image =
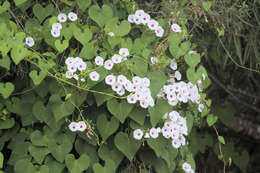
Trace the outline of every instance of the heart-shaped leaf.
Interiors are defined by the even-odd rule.
[[[83,45],[84,45],[88,44],[89,40],[93,39],[92,38],[92,34],[91,30],[87,28],[83,30],[83,33],[79,28],[75,28],[77,29],[74,29],[73,34],[76,39]]]
[[[87,154],[82,154],[79,159],[75,160],[75,158],[73,154],[67,154],[65,160],[66,166],[71,173],[78,173],[82,172],[88,168],[89,166],[90,160],[89,156],[85,155]]]
[[[32,111],[34,116],[39,120],[44,122],[48,124],[48,122],[52,119],[50,111],[44,106],[43,102],[39,101],[37,101],[33,106]]]
[[[187,64],[191,67],[196,67],[196,66],[200,61],[200,55],[197,53],[193,53],[195,54],[186,54],[184,57],[186,64]]]
[[[107,145],[103,145],[99,148],[98,153],[99,157],[103,160],[105,161],[110,160],[110,159],[114,161],[116,167],[118,167],[118,166],[122,160],[123,160],[124,156],[121,152],[117,150],[118,149],[114,147],[116,146],[110,145],[112,146]]]
[[[210,114],[207,116],[207,122],[209,126],[211,126],[215,124],[218,118],[217,116],[212,116],[214,115]]]
[[[9,82],[5,83],[0,83],[0,95],[1,93],[4,99],[5,97],[5,99],[9,97],[14,90],[15,89],[13,84]]]
[[[69,41],[67,40],[63,40],[62,44],[60,40],[56,40],[55,42],[55,46],[56,48],[60,53],[67,49],[69,45]]]
[[[84,11],[85,11],[87,7],[91,4],[91,0],[77,0],[77,3],[80,9]]]
[[[64,160],[67,154],[71,151],[72,147],[72,144],[70,140],[66,138],[65,137],[65,141],[64,141],[60,144],[56,144],[56,142],[54,141],[49,141],[48,144],[48,148],[51,153],[56,160],[62,163]]]
[[[29,173],[36,172],[36,169],[31,162],[27,159],[22,159],[20,160],[15,163],[14,170],[15,173],[23,173],[27,172]]]
[[[28,56],[28,50],[21,45],[15,45],[17,46],[12,48],[14,49],[11,50],[11,55],[12,59],[16,65],[27,56]]]
[[[205,2],[202,2],[202,5],[205,11],[209,11],[211,7],[212,3],[213,2],[208,1],[208,2],[203,1]]]
[[[36,173],[50,173],[50,170],[48,166],[44,165],[42,165],[42,167],[41,165]]]
[[[144,109],[140,107],[134,107],[131,112],[130,111],[129,117],[140,124],[141,125],[143,125],[145,120],[145,118],[147,114],[147,110]]]
[[[61,101],[59,102],[57,102],[51,105],[51,108],[56,120],[56,122],[57,122],[63,118],[69,115],[73,112],[75,108],[74,107],[71,103],[70,101],[63,102]]]
[[[30,146],[29,147],[29,151],[31,156],[33,156],[33,157],[37,163],[42,164],[43,161],[46,155],[50,153],[48,149],[49,148],[43,147],[35,147],[32,145]]]
[[[15,125],[15,121],[14,118],[9,118],[11,119],[1,120],[0,121],[0,130],[4,129],[8,129],[13,127]]]
[[[104,142],[105,141],[106,141],[109,136],[110,136],[118,129],[119,125],[119,121],[114,117],[112,117],[110,121],[108,121],[106,115],[99,115],[97,119],[97,128]]]
[[[118,102],[117,99],[112,99],[108,101],[107,104],[108,109],[115,117],[119,119],[121,123],[125,123],[124,122],[126,118],[133,108],[134,105],[132,104],[127,103],[127,101],[125,100],[121,100],[121,102]]]
[[[128,135],[122,132],[119,132],[115,137],[114,141],[117,148],[131,161],[134,157],[136,152],[137,152],[141,145],[141,141],[133,139],[134,138],[129,138]]]
[[[117,36],[121,37],[126,35],[130,32],[131,28],[131,26],[129,22],[124,20],[118,24],[119,23],[118,18],[114,18],[110,20],[107,24],[105,28],[106,31],[109,32],[114,32],[115,36]]]
[[[16,6],[18,6],[26,2],[28,0],[14,0]]]
[[[35,85],[39,85],[43,80],[46,76],[46,73],[44,71],[40,71],[38,75],[38,72],[36,70],[32,70],[29,74],[29,75],[33,81]]]
[[[37,5],[36,3],[33,7],[33,12],[36,17],[37,17],[41,24],[45,18],[49,16],[54,14],[55,12],[55,10],[52,4],[50,2],[49,5],[45,7],[45,8],[41,6],[41,5],[37,3]]]
[[[159,121],[160,121],[163,116],[170,108],[170,106],[167,101],[166,101],[162,99],[158,99],[157,102],[154,107],[149,107],[150,119],[152,126],[155,127]]]
[[[61,173],[65,167],[65,164],[60,163],[54,159],[50,155],[48,156],[47,156],[45,160],[45,164],[49,167],[49,173]]]
[[[11,61],[8,55],[5,56],[3,56],[1,60],[0,58],[0,66],[6,68],[8,71],[10,68]]]
[[[95,5],[90,7],[88,13],[91,19],[95,21],[100,27],[103,27],[113,16],[113,10],[107,5],[103,5],[101,10],[97,5]]]
[[[168,79],[164,73],[164,72],[157,70],[159,71],[149,72],[147,76],[150,80],[150,86],[151,94],[153,98],[158,94],[160,90],[164,85],[167,80]]]
[[[2,5],[1,7],[0,5],[0,14],[1,14],[6,11],[10,8],[10,3],[7,1],[5,1]]]
[[[42,135],[42,134],[39,130],[35,130],[37,131],[32,132],[30,136],[30,139],[33,145],[36,146],[45,147],[43,146],[48,146],[48,139],[47,137]]]
[[[105,165],[104,167],[98,163],[96,163],[93,165],[93,169],[95,173],[115,173],[116,169],[115,164],[113,160],[107,160],[105,161]]]

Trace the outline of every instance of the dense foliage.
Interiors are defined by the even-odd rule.
[[[251,124],[243,124],[240,115],[244,113],[259,113],[259,97],[247,92],[258,93],[259,57],[258,28],[255,24],[258,20],[257,1],[239,2],[226,1],[180,0],[150,1],[116,0],[112,1],[78,0],[52,0],[48,1],[38,0],[15,0],[2,2],[0,9],[0,67],[1,71],[0,92],[0,108],[2,113],[0,117],[0,169],[5,172],[70,172],[74,173],[81,172],[105,173],[120,172],[156,172],[160,173],[181,172],[248,172],[254,172],[257,168],[251,160],[257,160],[258,156],[251,157],[248,148],[250,148],[247,137],[243,138],[238,133],[249,127],[247,134],[254,138],[257,134],[250,132],[258,129]],[[210,87],[210,77],[215,85]],[[241,85],[245,79],[247,84]],[[248,118],[254,121],[258,119]],[[230,128],[235,130],[230,132]]]

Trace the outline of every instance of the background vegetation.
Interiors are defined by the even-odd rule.
[[[196,45],[195,51],[203,53],[202,63],[207,70],[212,84],[207,90],[208,97],[212,100],[212,104],[211,108],[212,112],[218,119],[214,127],[209,127],[205,118],[196,117],[195,124],[200,128],[193,128],[190,140],[190,144],[192,152],[196,160],[196,172],[203,173],[213,173],[224,172],[235,173],[244,172],[251,173],[260,172],[259,160],[260,156],[260,148],[258,147],[260,136],[260,74],[259,70],[260,64],[260,1],[256,0],[216,0],[212,1],[198,0],[165,0],[161,1],[153,0],[148,1],[136,0],[126,0],[118,1],[114,0],[115,8],[127,10],[117,11],[122,15],[126,16],[136,9],[143,9],[154,18],[172,22],[177,22],[186,26],[191,36],[190,41]],[[22,92],[17,94],[21,100],[11,100],[16,104],[22,100],[31,100],[15,108],[9,105],[11,110],[21,109],[26,110],[26,106],[30,107],[34,101],[32,98],[35,93],[40,93],[39,97],[45,97],[46,91],[39,88],[33,88],[31,93],[24,95],[22,90],[30,85],[28,73],[28,64],[24,62],[18,65],[10,62],[3,61],[3,56],[0,63],[1,82],[13,81],[15,84],[20,83],[19,88]],[[33,17],[33,11],[31,5],[37,2],[44,6],[50,5],[62,7],[68,6],[73,2],[69,0],[39,1],[23,4],[21,8],[17,8],[13,2],[11,2],[11,11],[4,13],[5,16],[1,16],[1,20],[8,19],[12,19],[12,12],[24,23],[18,26],[31,25],[24,20]],[[5,156],[4,164],[10,159],[9,163],[25,153],[11,154],[12,149],[17,145],[22,148],[25,143],[17,144],[13,142],[16,139],[23,141],[29,134],[18,135],[14,136],[20,127],[10,120],[12,127],[8,132],[1,130],[0,147]],[[139,165],[135,163],[124,162],[123,166],[119,169],[123,172],[133,172],[138,170]],[[2,108],[1,122],[0,129],[8,129],[6,119],[12,114],[6,109]],[[225,137],[225,145],[221,145],[221,150],[224,156],[224,163],[220,151],[216,132]],[[50,85],[50,92],[57,92],[54,85],[50,79],[40,85]],[[22,124],[26,124],[30,120],[17,117]],[[111,3],[110,1],[93,1],[94,4]],[[87,22],[91,22],[89,18],[81,19]],[[37,28],[33,28],[32,32],[38,33]],[[45,49],[52,49],[46,45]],[[81,143],[77,143],[79,148]],[[78,45],[72,45],[76,48]],[[82,13],[79,9],[78,13]]]

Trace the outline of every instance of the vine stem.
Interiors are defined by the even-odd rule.
[[[221,144],[218,140],[219,153],[220,152],[222,158],[223,164],[223,173],[226,173],[226,164],[222,150]],[[213,127],[217,136],[219,137],[219,134],[217,129],[213,124],[212,128]]]

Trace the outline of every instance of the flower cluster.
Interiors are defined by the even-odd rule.
[[[86,130],[87,126],[84,121],[80,121],[78,122],[71,122],[69,125],[69,129],[73,132],[77,131],[81,131],[82,132]]]
[[[97,66],[101,66],[104,65],[104,68],[107,70],[112,70],[112,69],[114,65],[114,64],[118,64],[125,60],[127,60],[127,56],[129,56],[129,50],[126,48],[122,48],[119,50],[119,54],[114,54],[111,59],[109,59],[105,61],[104,60],[102,57],[98,56],[95,59],[95,63]]]
[[[25,44],[29,46],[30,47],[31,47],[35,44],[33,38],[31,37],[26,37],[25,42]]]
[[[51,35],[56,38],[60,36],[61,31],[62,27],[62,24],[60,23],[63,23],[67,21],[67,18],[69,18],[69,20],[73,22],[77,20],[78,18],[76,13],[72,12],[68,13],[68,17],[66,14],[62,13],[61,12],[58,16],[58,19],[59,23],[53,23],[52,26]]]
[[[147,25],[148,26],[150,30],[154,31],[157,37],[162,37],[164,33],[164,30],[159,24],[156,20],[152,19],[151,19],[150,15],[146,13],[142,10],[138,10],[134,13],[136,14],[130,14],[128,17],[128,21],[131,23]]]
[[[187,136],[188,134],[188,130],[186,124],[186,119],[180,116],[178,112],[177,111],[173,111],[169,113],[166,113],[163,117],[163,119],[166,119],[162,128],[158,127],[159,128],[151,128],[148,133],[147,131],[144,135],[144,132],[140,129],[136,129],[133,133],[133,137],[138,140],[142,139],[142,137],[147,138],[154,138],[154,139],[158,137],[160,133],[161,133],[164,138],[173,140],[172,141],[172,145],[174,148],[178,148],[186,144],[184,135]]]
[[[78,79],[78,75],[74,73],[78,71],[77,70],[81,71],[86,70],[86,66],[87,66],[85,62],[79,57],[68,57],[65,62],[65,63],[67,66],[66,78],[71,79],[72,77],[76,79],[77,81]]]
[[[180,114],[176,111],[171,111],[173,112],[167,113],[163,116],[163,119],[167,119],[166,120],[162,129],[161,130],[163,136],[168,139],[171,138],[172,140],[172,145],[174,148],[178,148],[181,146],[185,145],[185,139],[184,135],[186,136],[188,135],[188,131],[186,123],[186,119],[179,115]]]
[[[178,82],[176,82],[172,84],[168,85],[164,85],[164,86],[159,96],[160,97],[162,96],[167,98],[169,104],[173,106],[177,105],[179,101],[180,102],[187,103],[189,100],[193,102],[194,103],[199,103],[200,101],[200,95],[197,86],[192,84],[191,82],[187,83],[182,81]]]
[[[194,170],[192,169],[190,164],[186,162],[184,164],[183,162],[182,169],[187,173],[194,173]]]

